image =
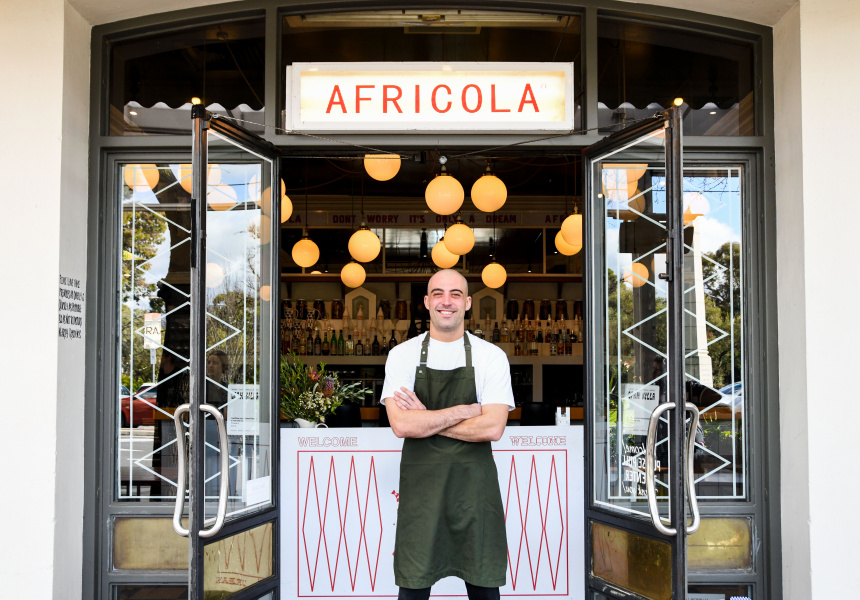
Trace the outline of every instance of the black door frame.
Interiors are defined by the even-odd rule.
[[[272,563],[273,575],[231,596],[233,600],[253,600],[271,592],[276,600],[279,596],[280,573],[279,522],[279,425],[278,398],[273,398],[270,415],[271,463],[271,504],[269,508],[226,522],[216,535],[202,539],[199,532],[204,529],[204,480],[205,444],[197,442],[205,439],[205,420],[200,409],[205,400],[206,322],[206,238],[208,134],[211,130],[244,150],[272,161],[271,182],[280,182],[280,152],[277,147],[245,129],[221,119],[205,110],[201,104],[192,108],[192,148],[191,299],[189,412],[191,437],[189,448],[189,528],[188,600],[202,600],[204,596],[204,551],[206,546],[267,523],[272,523]],[[280,307],[280,271],[277,250],[280,246],[280,202],[270,202],[272,214],[270,220],[270,245],[276,257],[270,264],[271,289],[270,306]],[[269,387],[273,395],[279,390],[279,370],[272,360]],[[270,357],[279,356],[278,340],[274,330],[268,332]],[[277,185],[271,185],[272,198],[276,198]]]

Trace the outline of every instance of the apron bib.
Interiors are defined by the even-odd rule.
[[[425,438],[408,438],[404,440],[400,470],[400,494],[394,556],[395,583],[401,587],[417,589],[429,587],[444,577],[456,576],[473,585],[497,588],[505,584],[507,549],[504,513],[496,469],[490,442],[466,442],[438,435]],[[426,365],[429,345],[429,334],[423,339],[421,361],[416,370],[414,392],[429,411],[478,402],[468,334],[463,333],[467,366],[447,371],[428,369]]]

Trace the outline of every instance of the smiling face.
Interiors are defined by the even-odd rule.
[[[447,269],[438,272],[432,276],[428,284],[428,293],[425,297],[424,303],[430,314],[430,336],[441,341],[454,341],[463,336],[465,312],[471,308],[471,298],[468,294],[467,283],[464,277],[456,271]]]

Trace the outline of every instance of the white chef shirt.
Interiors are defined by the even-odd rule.
[[[473,335],[469,335],[476,387],[477,399],[479,404],[507,404],[511,410],[515,407],[511,382],[509,361],[504,351],[491,343],[480,339]],[[415,373],[420,361],[421,347],[427,332],[398,345],[389,352],[385,368],[385,379],[381,396],[381,403],[385,405],[385,399],[393,396],[395,390],[400,390],[401,386],[414,391]],[[436,370],[452,370],[466,365],[464,338],[451,342],[444,342],[431,338],[429,343],[427,367]]]

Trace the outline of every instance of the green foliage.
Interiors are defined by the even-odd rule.
[[[741,355],[742,340],[741,333],[741,261],[740,243],[726,242],[713,253],[705,253],[703,263],[703,276],[705,280],[713,276],[705,285],[706,316],[709,323],[723,331],[734,334],[734,345],[730,335],[710,344],[708,350],[712,363],[714,387],[718,389],[741,379],[742,372]],[[714,340],[722,334],[712,327],[707,327],[708,342]],[[709,258],[725,268],[725,270],[720,269],[706,258]]]
[[[346,401],[361,401],[366,394],[371,394],[372,390],[363,388],[360,381],[343,386],[336,372],[327,372],[324,362],[317,368],[306,365],[296,354],[292,353],[281,357],[280,374],[281,398],[280,403],[282,416],[290,419],[301,418],[311,421],[324,422],[325,416],[333,413],[336,408]]]
[[[142,264],[157,255],[159,245],[164,242],[167,229],[166,221],[155,214],[143,209],[123,212],[122,237],[122,301],[135,300],[156,295],[157,289],[155,283],[146,283],[145,276],[152,264]]]

